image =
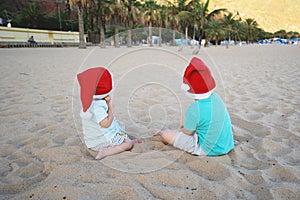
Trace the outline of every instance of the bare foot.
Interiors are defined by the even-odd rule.
[[[97,155],[95,157],[96,160],[99,160],[104,158],[105,156],[105,148],[100,148]]]
[[[152,130],[152,135],[154,136],[158,135],[162,135],[162,134],[161,130],[157,129],[153,129],[155,130]]]
[[[142,139],[138,138],[132,140],[134,144],[137,143],[142,143]]]

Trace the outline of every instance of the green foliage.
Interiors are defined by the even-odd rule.
[[[126,29],[148,26],[164,27],[182,32],[185,30],[189,37],[199,37],[199,39],[205,38],[213,43],[217,43],[221,40],[247,41],[249,43],[262,39],[277,37],[289,39],[299,37],[299,32],[280,30],[275,32],[274,34],[266,32],[260,28],[258,23],[253,18],[248,18],[244,20],[239,16],[238,12],[234,14],[229,12],[224,8],[208,11],[210,0],[203,1],[193,0],[178,0],[176,4],[170,2],[165,6],[159,5],[153,0],[147,0],[142,2],[131,0],[114,1],[104,0],[86,0],[82,5],[85,30],[91,33],[96,34],[104,33],[106,38],[114,35],[115,25],[118,24],[119,31],[127,34],[125,30]],[[71,5],[71,10],[65,10],[64,6],[60,5],[59,9],[53,9],[52,13],[45,13],[40,7],[38,1],[25,1],[23,8],[18,1],[8,1],[0,0],[0,15],[6,22],[7,18],[12,20],[13,27],[19,27],[71,31],[78,31],[77,5]],[[138,41],[144,38],[148,33],[141,31],[141,33],[132,33],[133,41]],[[172,32],[163,31],[162,36],[165,41],[172,41]],[[153,29],[153,35],[158,35],[157,29]],[[176,38],[180,38],[180,34],[176,33]]]
[[[273,37],[278,37],[283,39],[287,39],[298,38],[300,37],[300,34],[297,32],[292,31],[286,32],[286,30],[282,30],[284,29],[277,31],[273,34],[275,36]]]
[[[265,32],[263,29],[257,28],[257,36],[258,40],[260,40],[272,38],[274,37],[274,34],[269,32]]]
[[[205,24],[205,34],[208,40],[214,43],[214,44],[218,44],[220,40],[224,40],[225,39],[225,35],[224,26],[221,22],[220,20],[210,20],[209,22]]]
[[[23,20],[24,20],[26,26],[36,28],[38,27],[38,21],[43,18],[44,15],[43,14],[38,4],[36,3],[28,3],[27,7],[25,7],[22,11]]]
[[[42,10],[37,2],[29,2],[23,7],[19,10],[16,10],[16,8],[8,8],[7,12],[12,21],[13,27],[32,28],[54,30],[74,31],[78,30],[78,23],[76,19],[70,19],[66,10],[65,11],[63,6],[63,8],[57,7],[61,10],[59,11],[57,8],[54,12],[47,15]],[[0,8],[4,5],[0,3]]]

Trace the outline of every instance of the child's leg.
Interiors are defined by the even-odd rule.
[[[98,160],[103,158],[109,156],[121,153],[122,152],[132,149],[134,144],[137,143],[141,143],[141,140],[139,139],[129,140],[131,139],[126,139],[122,144],[115,146],[111,147],[101,148],[95,158],[96,159]]]
[[[163,131],[155,130],[154,132],[153,130],[153,135],[155,135],[159,134],[161,137],[163,142],[169,144],[173,145],[174,147],[185,151],[194,155],[206,155],[206,154],[199,145],[198,142],[198,138],[197,134],[189,135],[183,133],[176,130],[167,130]]]
[[[155,135],[159,134],[161,136],[163,143],[168,144],[172,144],[173,146],[175,139],[179,133],[179,132],[175,130],[170,130],[168,129],[164,131],[157,130],[153,131],[154,136]]]

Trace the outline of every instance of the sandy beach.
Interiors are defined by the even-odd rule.
[[[179,52],[177,47],[156,47],[108,48],[90,47],[86,49],[70,48],[28,48],[0,49],[1,104],[0,121],[1,135],[0,156],[0,199],[161,199],[300,199],[300,45],[250,45],[246,46],[216,47],[202,48],[197,56],[209,66],[217,82],[216,92],[220,94],[225,102],[230,114],[234,129],[235,149],[227,155],[218,157],[197,157],[183,152],[161,142],[158,136],[151,136],[151,130],[155,128],[162,129],[166,128],[177,129],[184,118],[186,108],[192,102],[180,89],[182,74],[189,61],[193,56],[191,47],[185,47]],[[131,138],[142,138],[143,143],[136,145],[133,150],[111,157],[96,162],[83,143],[79,113],[80,109],[79,88],[76,79],[76,74],[89,67],[106,66],[114,74],[115,88],[112,96],[116,118],[124,124]]]

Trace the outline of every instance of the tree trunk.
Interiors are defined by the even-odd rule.
[[[230,40],[231,40],[230,33],[229,31],[228,34],[228,41],[226,45],[226,48],[229,48]]]
[[[208,47],[208,41],[209,41],[207,37],[206,36],[204,47]]]
[[[152,38],[152,23],[150,20],[149,27],[149,41],[150,47],[153,47]]]
[[[183,43],[184,34],[181,32],[181,39],[180,37],[181,41],[181,46],[185,45]]]
[[[163,28],[159,27],[159,32],[158,45],[159,46],[161,47],[162,45],[162,29]]]
[[[100,46],[101,48],[105,48],[105,33],[104,26],[101,15],[100,18],[99,25],[100,23],[99,27],[100,25]]]
[[[115,27],[115,37],[114,35],[115,41],[115,46],[116,48],[120,48],[119,35],[119,27],[117,24]]]
[[[195,39],[195,32],[196,28],[194,24],[193,29],[193,39],[192,37],[193,43],[191,43],[191,47],[194,48],[195,43],[194,45]]]
[[[238,42],[237,36],[235,36],[234,40],[234,44],[237,45],[238,44],[237,40]]]
[[[188,26],[186,26],[185,29],[185,33],[186,45],[188,45]]]
[[[127,47],[132,47],[132,41],[131,30],[129,27],[128,31],[127,42]]]
[[[83,15],[82,9],[80,5],[76,6],[78,7],[78,15],[79,31],[79,48],[86,48],[86,44],[84,38],[84,30]]]
[[[172,43],[173,46],[177,45],[176,44],[176,40],[175,42],[176,37],[175,39],[176,33],[176,32],[177,31],[173,30]]]
[[[202,24],[200,28],[199,41],[199,45],[198,46],[200,50],[201,46],[203,35],[203,29]]]

